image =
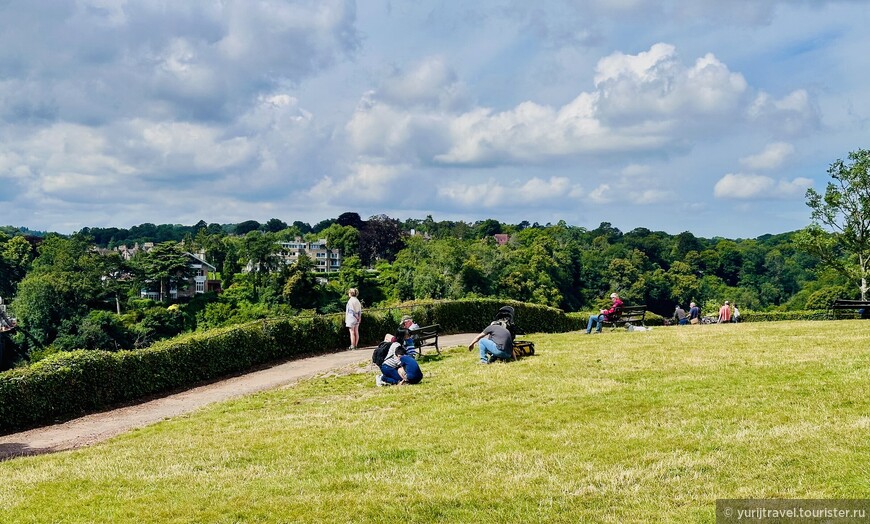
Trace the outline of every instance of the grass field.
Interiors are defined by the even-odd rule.
[[[870,321],[834,321],[669,327],[644,332],[532,335],[539,354],[511,364],[476,365],[477,355],[456,347],[439,360],[423,362],[425,381],[419,386],[375,388],[373,373],[314,379],[292,387],[221,404],[192,415],[160,423],[84,450],[0,462],[0,522],[261,523],[314,522],[713,522],[717,498],[870,498]]]

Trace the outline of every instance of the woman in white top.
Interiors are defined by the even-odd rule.
[[[352,287],[348,292],[349,299],[346,305],[346,316],[345,321],[346,325],[349,329],[350,337],[350,345],[349,349],[356,349],[359,341],[359,325],[361,321],[362,306],[360,302],[357,298],[358,290]]]

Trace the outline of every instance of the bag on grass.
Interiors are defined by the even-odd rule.
[[[512,353],[514,358],[520,358],[526,356],[535,355],[535,350],[534,343],[529,341],[514,341]]]
[[[696,317],[697,318],[692,318],[690,321],[691,324],[699,324],[700,322],[700,320]]]

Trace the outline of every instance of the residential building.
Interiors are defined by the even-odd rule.
[[[192,270],[192,274],[188,280],[186,285],[180,290],[174,287],[169,290],[170,299],[187,298],[200,294],[208,292],[221,292],[220,280],[209,280],[209,273],[215,273],[217,268],[204,260],[204,253],[194,254],[186,252],[184,254],[190,258],[189,266]],[[157,301],[161,299],[159,290],[154,290],[142,289],[139,295],[143,298],[150,298]]]
[[[314,267],[316,272],[322,273],[339,271],[342,259],[339,249],[329,249],[326,239],[320,239],[314,242],[305,242],[298,238],[293,241],[281,242],[281,255],[285,263],[289,265],[295,263],[298,259],[300,254],[304,253],[314,261]]]

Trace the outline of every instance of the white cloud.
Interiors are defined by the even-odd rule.
[[[511,183],[490,179],[484,183],[474,184],[455,183],[446,185],[438,189],[438,196],[463,207],[469,208],[476,207],[481,207],[489,209],[496,209],[503,208],[507,202],[520,202],[524,205],[532,205],[547,204],[554,208],[569,207],[582,196],[582,188],[566,177],[552,177],[548,179],[534,177],[523,183],[515,181]]]
[[[781,166],[788,158],[794,154],[795,149],[792,144],[784,142],[769,143],[761,152],[740,159],[740,163],[744,166],[749,169],[757,170],[761,169],[768,170],[775,169]]]
[[[599,204],[607,204],[613,201],[615,197],[609,184],[601,184],[591,192],[589,196],[590,201]]]
[[[661,203],[669,202],[674,200],[676,196],[674,192],[669,190],[653,189],[644,189],[646,190],[634,191],[629,191],[628,195],[631,202],[641,205]]]
[[[778,133],[782,133],[792,136],[799,135],[818,128],[820,123],[818,111],[814,106],[807,91],[802,89],[791,92],[780,100],[773,99],[769,94],[761,91],[746,112],[751,120],[764,125]]]
[[[714,185],[714,197],[722,199],[755,200],[780,199],[786,199],[802,197],[808,187],[812,186],[812,180],[801,177],[790,180],[776,180],[771,177],[747,174],[727,174]]]
[[[307,197],[314,201],[325,202],[332,205],[352,207],[358,205],[388,205],[405,192],[405,188],[408,166],[389,165],[366,163],[358,163],[349,167],[350,173],[346,178],[336,178],[329,176],[320,179],[307,193]]]
[[[427,60],[409,73],[376,90],[366,94],[346,128],[350,141],[358,153],[390,162],[467,166],[544,163],[585,155],[664,152],[704,136],[713,136],[742,123],[735,115],[752,114],[753,119],[763,118],[773,124],[780,118],[810,122],[808,99],[790,95],[782,100],[772,100],[767,96],[756,97],[754,105],[748,84],[741,74],[733,72],[709,52],[687,67],[679,60],[674,45],[657,43],[647,51],[632,55],[617,52],[601,59],[596,68],[595,91],[580,93],[568,103],[558,108],[529,100],[502,111],[481,107],[453,112],[443,100],[450,99],[458,80],[440,58]],[[781,122],[781,127],[794,127],[788,122]]]

